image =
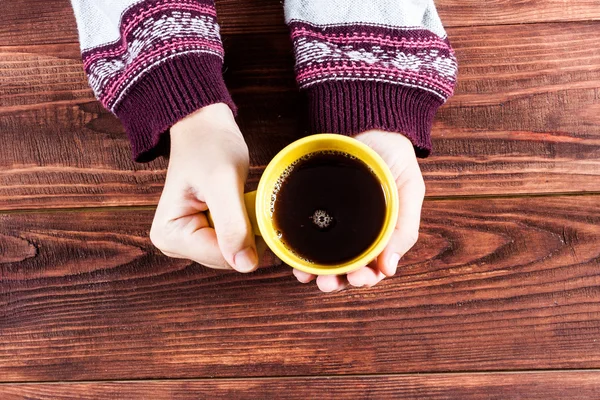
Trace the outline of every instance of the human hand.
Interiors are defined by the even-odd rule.
[[[250,272],[256,269],[258,261],[254,236],[247,214],[243,197],[244,183],[248,175],[249,163],[248,148],[228,106],[221,103],[205,107],[175,124],[171,129],[171,148],[169,164],[164,188],[156,210],[150,233],[151,242],[167,256],[192,260],[215,269],[234,269],[240,272]],[[215,228],[210,228],[205,212],[210,209]]]
[[[425,193],[425,186],[412,144],[405,136],[397,133],[392,133],[376,130],[371,130],[358,135],[354,138],[366,144],[378,153],[389,167],[395,179],[398,188],[399,202],[399,213],[395,229],[389,242],[381,254],[370,264],[346,275],[325,275],[317,276],[294,269],[293,273],[300,282],[307,283],[315,279],[320,290],[324,292],[331,292],[341,290],[349,284],[356,287],[367,286],[373,286],[383,279],[394,275],[400,259],[417,241],[420,221],[421,209]]]

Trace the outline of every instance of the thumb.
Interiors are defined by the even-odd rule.
[[[408,180],[398,187],[399,201],[399,213],[397,223],[391,238],[387,246],[377,260],[379,270],[389,277],[395,274],[400,258],[413,247],[418,238],[421,213],[422,206],[425,193],[425,186],[420,173],[414,173]]]
[[[245,273],[253,271],[258,267],[258,259],[253,231],[247,213],[244,201],[243,188],[243,180],[236,171],[229,171],[225,173],[214,174],[211,180],[210,190],[205,191],[205,199],[214,223],[218,245],[226,261],[237,271]]]

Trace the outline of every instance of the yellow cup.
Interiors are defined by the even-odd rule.
[[[272,251],[284,262],[292,267],[308,273],[320,275],[334,275],[347,273],[366,265],[381,253],[388,242],[394,230],[398,214],[398,195],[395,181],[388,167],[378,154],[360,141],[345,136],[334,134],[317,134],[293,142],[278,153],[267,166],[259,182],[257,191],[245,194],[245,201],[251,223],[255,234],[261,236]],[[324,265],[308,262],[290,251],[277,235],[277,231],[274,225],[271,204],[275,185],[287,167],[304,156],[318,151],[339,151],[353,156],[359,159],[369,166],[379,181],[384,192],[386,204],[386,211],[384,223],[378,237],[368,249],[350,261],[337,265]]]

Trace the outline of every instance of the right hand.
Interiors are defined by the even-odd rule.
[[[258,262],[255,240],[244,203],[243,190],[249,167],[248,148],[228,106],[221,103],[204,107],[175,124],[171,129],[171,148],[169,164],[164,188],[156,210],[150,233],[151,242],[167,256],[192,260],[215,269],[233,269],[246,273],[256,269]],[[210,227],[205,213],[209,209],[216,228]]]
[[[316,279],[318,288],[324,292],[329,292],[341,290],[349,284],[356,287],[366,286],[371,287],[386,277],[392,277],[396,272],[399,260],[416,244],[419,233],[421,210],[425,194],[425,185],[413,146],[410,140],[402,134],[386,132],[381,130],[371,130],[358,134],[355,138],[369,146],[379,154],[389,167],[396,182],[400,208],[394,231],[385,249],[376,258],[373,262],[346,275],[325,275],[317,276],[295,269],[294,274],[300,282],[307,283]]]

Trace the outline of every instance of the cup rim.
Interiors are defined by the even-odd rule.
[[[398,215],[399,203],[396,184],[390,169],[380,156],[370,147],[356,139],[337,134],[323,133],[309,136],[293,142],[280,151],[271,161],[265,169],[258,185],[255,209],[259,230],[268,247],[285,263],[292,267],[311,274],[322,275],[337,275],[350,272],[366,265],[381,253],[387,244],[395,228]],[[335,266],[310,263],[302,259],[287,248],[278,237],[272,221],[273,216],[270,207],[274,179],[278,179],[281,174],[274,177],[276,171],[284,169],[294,161],[306,155],[317,151],[302,151],[302,149],[319,142],[339,144],[350,154],[364,162],[371,168],[381,184],[384,191],[386,204],[386,216],[380,234],[370,247],[352,260]],[[293,153],[297,153],[293,161],[282,164]],[[366,154],[368,157],[360,157],[350,150]],[[323,150],[331,150],[324,146]]]

